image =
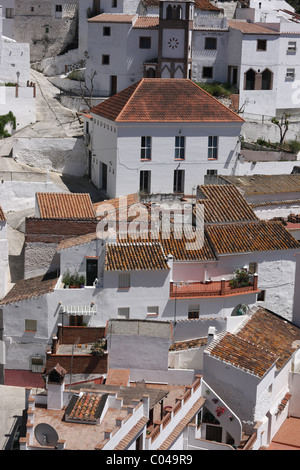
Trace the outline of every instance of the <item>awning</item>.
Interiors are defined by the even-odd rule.
[[[81,316],[85,316],[92,315],[97,313],[97,310],[96,305],[72,305],[70,306],[61,306],[60,313],[62,313],[70,316],[74,316],[78,315]]]

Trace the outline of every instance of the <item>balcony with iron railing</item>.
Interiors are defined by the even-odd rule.
[[[240,285],[232,285],[231,280],[222,279],[218,281],[195,282],[191,281],[173,282],[170,283],[170,298],[172,299],[205,297],[206,298],[223,297],[253,293],[259,293],[258,284],[258,278],[257,274],[254,274],[252,280],[249,281],[248,285],[238,286]]]

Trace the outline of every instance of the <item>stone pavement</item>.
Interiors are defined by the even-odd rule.
[[[62,106],[56,97],[60,92],[58,88],[53,85],[43,74],[31,69],[31,80],[36,83],[36,123],[33,124],[21,130],[14,134],[17,137],[60,137],[64,138],[71,137],[82,136],[83,132],[82,124],[80,122],[76,113],[68,108]]]

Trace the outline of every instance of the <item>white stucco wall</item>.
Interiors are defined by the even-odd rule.
[[[186,194],[192,194],[196,185],[202,184],[208,169],[217,169],[218,174],[231,174],[235,166],[240,146],[238,139],[241,129],[241,124],[199,124],[194,125],[182,124],[178,125],[170,124],[149,125],[139,124],[116,124],[95,115],[93,121],[92,142],[91,146],[92,152],[96,154],[92,163],[92,180],[97,187],[101,188],[100,169],[100,162],[106,163],[108,167],[107,180],[107,196],[111,198],[139,191],[140,170],[151,170],[151,193],[173,193],[174,169],[185,170],[185,183],[184,190]],[[141,136],[152,136],[152,161],[140,161]],[[175,136],[179,134],[186,137],[185,152],[185,160],[174,160]],[[209,160],[207,156],[208,148],[208,139],[211,135],[219,137],[219,154],[217,160]]]
[[[27,126],[36,122],[36,100],[33,94],[33,87],[19,87],[18,92],[18,96],[16,96],[16,87],[5,87],[4,100],[0,102],[0,111],[1,115],[5,115],[11,111],[16,118],[16,130],[19,130]]]
[[[13,142],[13,156],[17,162],[27,164],[43,170],[49,170],[71,175],[76,176],[84,176],[87,172],[87,163],[86,150],[83,138],[58,138],[53,137],[49,138],[15,138]]]

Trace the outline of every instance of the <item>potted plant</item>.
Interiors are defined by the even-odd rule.
[[[86,279],[84,275],[81,275],[79,278],[79,284],[82,289],[85,285]]]
[[[91,349],[91,353],[96,356],[103,356],[105,352],[106,345],[106,341],[103,339],[101,340],[99,340],[92,344]]]
[[[69,270],[67,269],[63,276],[62,280],[64,284],[64,288],[69,288],[71,279],[71,276]]]
[[[235,277],[229,281],[229,285],[233,288],[242,287],[246,287],[250,285],[249,274],[243,269],[237,269],[234,274],[235,274]]]

